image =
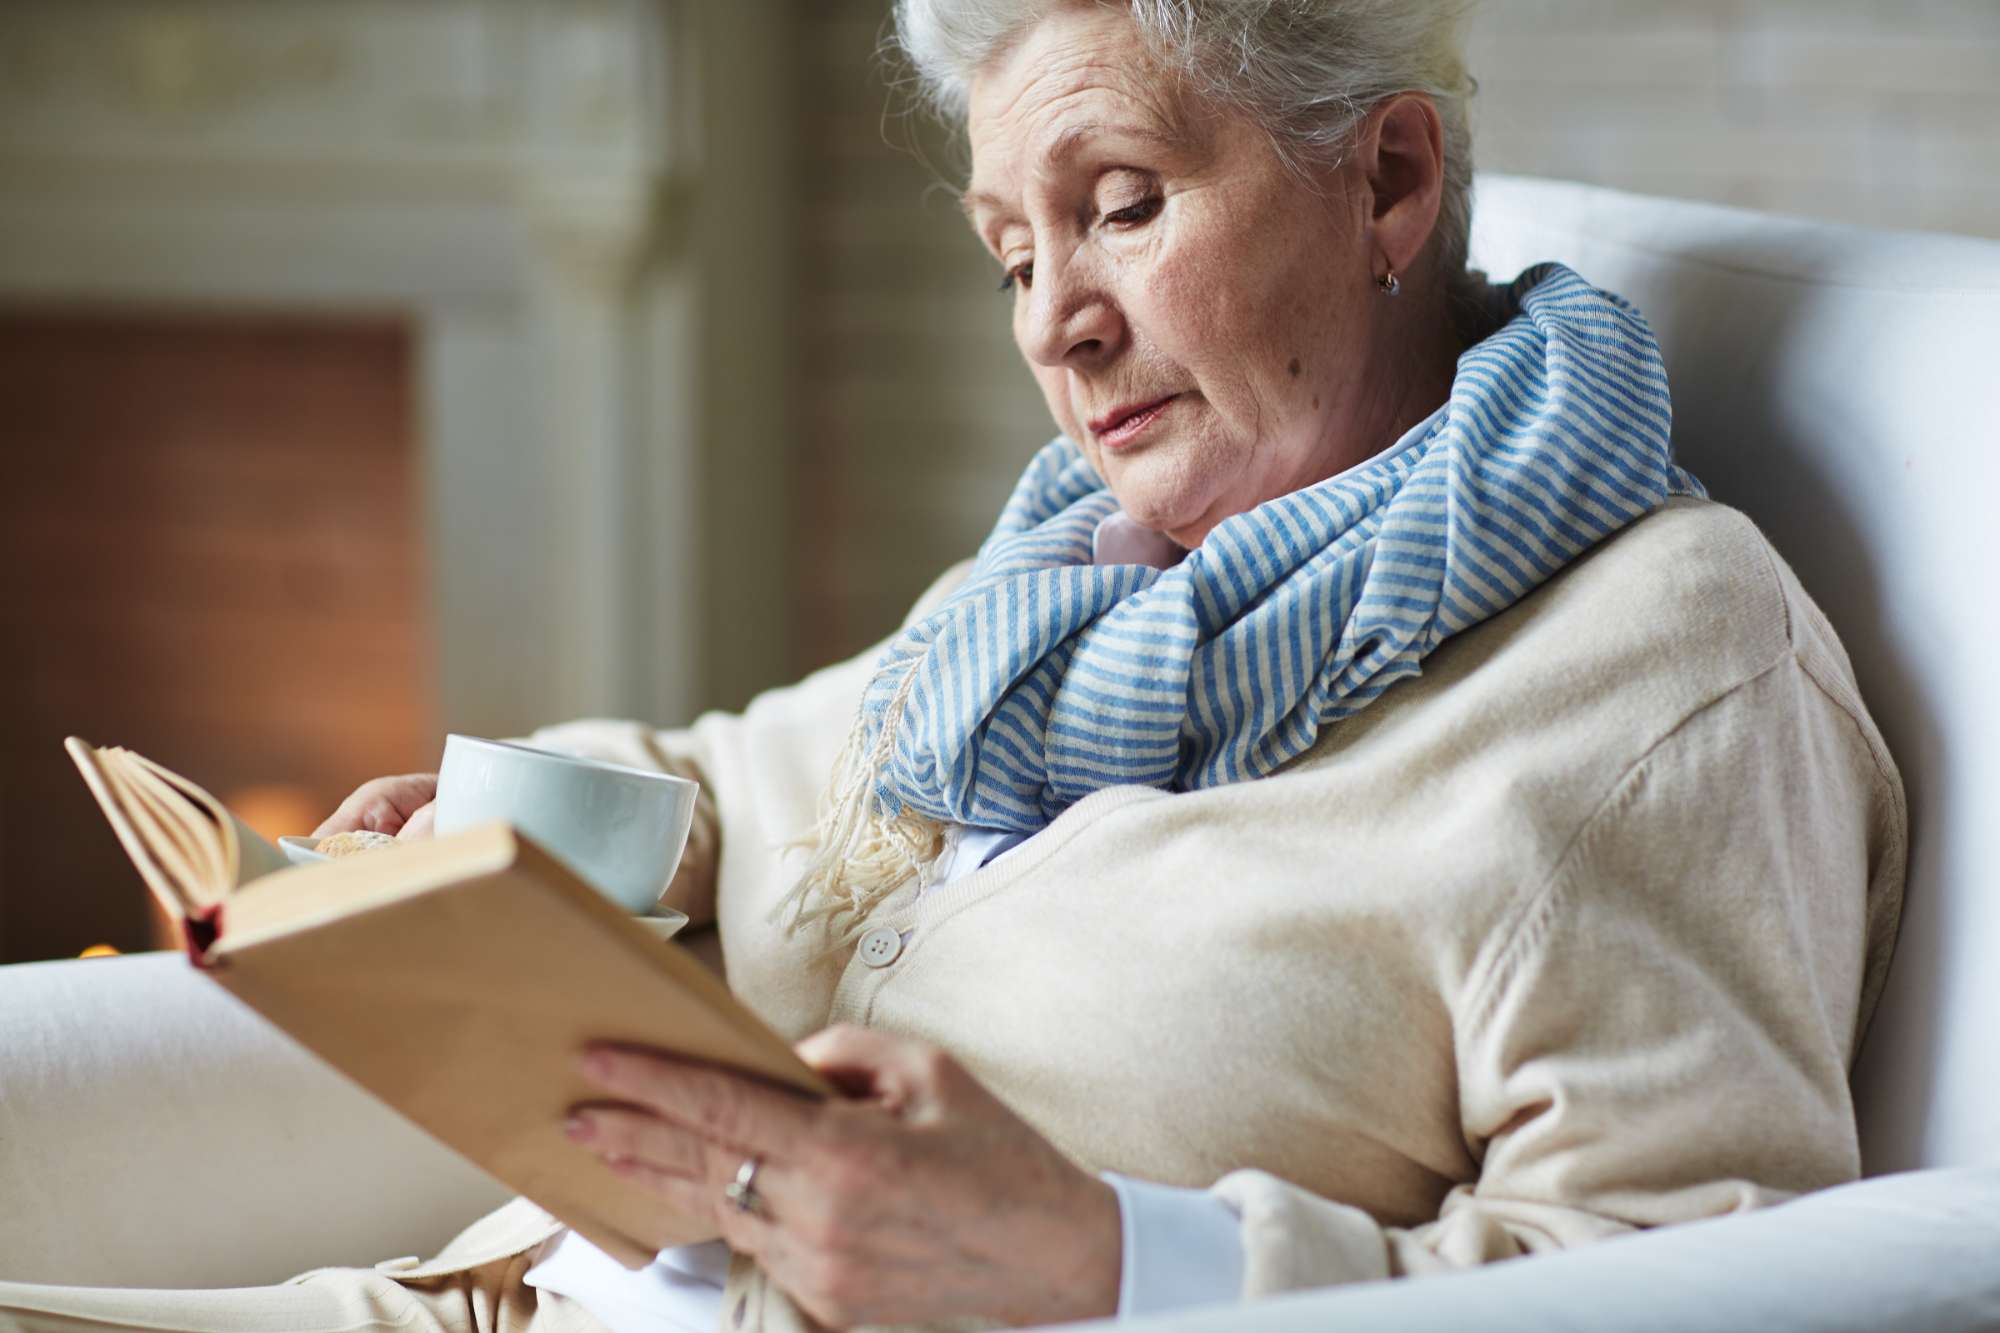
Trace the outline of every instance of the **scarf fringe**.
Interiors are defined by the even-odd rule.
[[[788,849],[811,849],[812,856],[800,878],[769,914],[771,922],[783,922],[789,935],[817,922],[829,933],[832,947],[852,943],[862,932],[869,917],[882,902],[913,878],[923,888],[931,882],[946,841],[944,825],[908,808],[892,816],[878,810],[877,793],[881,776],[893,755],[902,719],[917,676],[917,660],[912,660],[883,714],[873,745],[869,745],[866,709],[860,710],[838,757],[811,830],[787,844]]]

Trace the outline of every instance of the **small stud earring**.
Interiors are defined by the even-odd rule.
[[[1385,295],[1393,297],[1400,293],[1400,281],[1392,269],[1388,269],[1378,280],[1378,286]]]

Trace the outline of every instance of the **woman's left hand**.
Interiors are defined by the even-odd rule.
[[[1022,1325],[1115,1315],[1120,1281],[1122,1222],[1111,1186],[1074,1165],[945,1054],[927,1045],[855,1027],[834,1027],[799,1043],[798,1054],[846,1095],[816,1103],[751,1078],[647,1050],[597,1046],[583,1056],[584,1075],[616,1100],[574,1108],[567,1132],[618,1171],[653,1188],[677,1215],[712,1218],[733,1250],[755,1256],[774,1282],[808,1313],[827,1325],[920,1322],[974,1314]],[[765,1208],[753,1215],[726,1201],[725,1190],[752,1156],[760,1162],[753,1185]]]

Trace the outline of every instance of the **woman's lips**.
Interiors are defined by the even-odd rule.
[[[1114,450],[1131,447],[1180,395],[1173,394],[1146,403],[1121,407],[1089,424],[1091,432],[1102,447]]]

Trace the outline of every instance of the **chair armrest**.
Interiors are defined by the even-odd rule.
[[[1402,1333],[1640,1333],[1727,1333],[1809,1328],[1818,1333],[1877,1333],[1889,1329],[1921,1329],[1929,1333],[1991,1333],[2000,1320],[2000,1164],[1888,1176],[1823,1191],[1775,1208],[1610,1240],[1583,1250],[1507,1262],[1454,1275],[1356,1285],[1118,1324],[1119,1333],[1321,1333],[1326,1329],[1393,1330]]]
[[[509,1197],[501,1186],[352,1085],[172,954],[0,967],[0,1254],[0,1278],[44,1283],[164,1287],[231,1286],[276,1282],[308,1268],[432,1252],[467,1222]]]

